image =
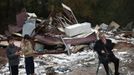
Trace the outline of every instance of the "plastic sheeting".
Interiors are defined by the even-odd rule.
[[[22,35],[23,37],[26,33],[27,34],[31,36],[35,34],[34,29],[36,28],[35,23],[36,23],[36,19],[31,19],[27,20],[23,26]]]

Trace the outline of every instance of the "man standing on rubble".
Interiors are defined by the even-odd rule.
[[[107,75],[109,75],[109,68],[108,64],[109,62],[113,62],[115,67],[115,75],[119,75],[118,68],[119,70],[119,60],[114,54],[112,51],[113,48],[115,44],[113,43],[112,42],[110,39],[106,39],[106,37],[104,33],[99,33],[99,40],[96,41],[94,48],[95,52],[96,50],[98,54],[98,56],[100,63],[102,63],[105,69]]]
[[[13,37],[8,37],[8,42],[9,44],[7,48],[6,47],[6,52],[9,64],[9,68],[10,72],[11,75],[18,75],[18,69],[19,61],[19,57],[21,53],[19,50],[21,50],[16,46],[14,45],[14,41]]]

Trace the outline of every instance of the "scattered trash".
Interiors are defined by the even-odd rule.
[[[39,75],[54,75],[58,73],[60,73],[70,75],[72,75],[68,73],[72,73],[75,72],[74,74],[78,75],[78,73],[81,73],[81,75],[84,75],[84,73],[95,75],[95,72],[97,63],[95,55],[95,53],[93,49],[94,42],[98,39],[97,36],[99,29],[107,33],[106,35],[111,39],[115,41],[116,43],[115,48],[114,46],[116,56],[117,56],[121,59],[120,66],[120,71],[125,75],[133,75],[134,73],[133,69],[134,69],[133,65],[134,65],[133,61],[134,61],[133,49],[134,47],[134,38],[133,40],[134,35],[133,22],[131,22],[124,28],[119,30],[123,30],[121,31],[116,31],[122,26],[113,21],[108,25],[104,23],[103,22],[100,26],[98,25],[97,24],[95,28],[92,28],[92,24],[87,22],[82,23],[78,23],[78,22],[75,16],[70,7],[69,7],[64,4],[62,4],[63,8],[63,12],[57,13],[53,12],[49,15],[48,19],[39,19],[37,15],[34,13],[29,13],[24,9],[18,14],[16,16],[16,23],[17,25],[12,24],[8,25],[8,30],[5,31],[6,35],[0,35],[0,48],[1,46],[4,50],[8,44],[7,41],[7,36],[11,35],[15,35],[14,38],[18,37],[22,38],[25,34],[29,34],[33,39],[35,43],[35,49],[37,52],[37,57],[35,57],[35,72]],[[7,75],[9,74],[8,65],[6,62],[7,61],[5,56],[2,55],[4,54],[3,50],[0,50],[0,73],[2,75]],[[25,75],[24,64],[23,56],[20,61],[21,62],[19,67],[20,71],[19,75]],[[15,45],[20,46],[20,40],[16,40],[18,41],[15,41]],[[100,75],[104,75],[104,72],[100,72]],[[86,68],[86,70],[80,70],[84,68]],[[67,56],[66,53],[68,53],[69,54]],[[101,70],[103,71],[103,67]],[[77,71],[73,71],[76,70],[77,68]]]
[[[53,67],[47,67],[46,70],[46,75],[56,75]]]
[[[114,31],[112,32],[117,31],[117,29],[121,26],[114,21],[112,21],[108,27],[108,31]]]
[[[108,27],[108,25],[104,23],[103,23],[100,25],[100,29],[104,31],[106,31]]]
[[[71,72],[71,68],[70,70],[68,66],[60,66],[56,68],[56,72],[61,73],[66,73]]]

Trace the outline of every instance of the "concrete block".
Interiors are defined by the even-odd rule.
[[[90,33],[91,31],[91,23],[84,22],[86,23],[76,24],[72,25],[67,27],[65,27],[65,32],[67,36],[73,36],[86,33]]]

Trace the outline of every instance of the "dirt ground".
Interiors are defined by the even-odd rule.
[[[134,44],[129,43],[125,42],[119,42],[115,45],[114,49],[117,49],[119,51],[124,51],[128,50],[132,48],[134,48]]]

